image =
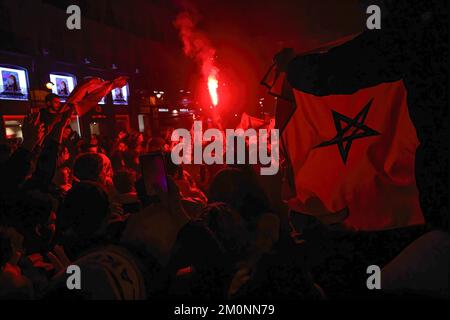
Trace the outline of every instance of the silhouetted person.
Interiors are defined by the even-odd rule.
[[[62,108],[61,100],[60,100],[59,96],[56,95],[52,93],[49,93],[45,98],[46,107],[41,109],[40,110],[40,121],[44,124],[45,128],[48,128],[54,123]]]

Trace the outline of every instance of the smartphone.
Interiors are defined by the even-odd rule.
[[[142,176],[146,193],[149,196],[155,196],[161,193],[161,192],[166,193],[168,192],[168,187],[166,170],[164,157],[163,153],[157,152],[146,154],[140,156],[140,163],[142,172]]]

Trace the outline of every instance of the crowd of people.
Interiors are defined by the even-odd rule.
[[[280,271],[276,273],[281,279],[267,280],[280,257],[272,255],[279,240],[279,221],[250,167],[238,167],[193,165],[185,167],[171,163],[169,152],[172,146],[170,130],[149,138],[138,132],[119,132],[114,140],[92,135],[87,139],[81,139],[70,127],[71,107],[65,112],[57,95],[49,94],[46,108],[27,117],[22,125],[23,143],[12,145],[7,143],[1,144],[1,203],[0,224],[1,258],[0,297],[9,299],[81,298],[86,299],[139,299],[155,297],[187,297],[230,298],[237,296],[261,294],[260,286],[270,286],[264,281],[285,281],[286,285],[293,286],[292,277]],[[165,158],[169,192],[159,197],[149,197],[146,193],[139,161],[141,155],[150,152],[161,152]],[[299,263],[300,273],[292,268],[304,288],[295,294],[320,298],[322,294]],[[78,265],[82,271],[82,290],[69,290],[66,285],[67,269],[71,265]],[[278,285],[270,285],[275,291]]]
[[[13,146],[3,142],[0,147],[1,206],[0,217],[0,298],[5,299],[256,299],[319,299],[360,295],[365,289],[366,266],[375,262],[384,265],[399,253],[401,249],[425,232],[421,227],[383,237],[373,234],[357,233],[324,225],[310,217],[297,215],[286,221],[268,190],[282,189],[273,182],[264,183],[249,165],[173,165],[169,153],[172,146],[170,129],[159,136],[145,137],[139,132],[120,132],[111,140],[94,135],[82,140],[69,126],[72,109],[63,112],[56,113],[45,110],[27,117],[22,126],[23,142]],[[165,153],[168,192],[151,198],[146,192],[139,161],[141,155],[150,152]],[[65,272],[71,264],[81,268],[81,289],[69,290],[67,283],[70,273]],[[47,104],[49,109],[61,109],[58,96],[48,95]],[[388,241],[390,250],[381,255],[376,249],[385,248]]]

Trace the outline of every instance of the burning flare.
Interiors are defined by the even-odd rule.
[[[174,22],[174,24],[179,31],[180,37],[183,43],[183,50],[186,55],[194,59],[198,64],[201,69],[202,78],[199,82],[203,88],[206,79],[207,81],[208,89],[213,107],[218,105],[218,78],[217,78],[219,70],[214,62],[216,54],[216,50],[211,44],[209,39],[206,34],[197,28],[198,15],[191,11],[187,10],[178,14]],[[205,92],[202,89],[201,92]]]
[[[208,88],[211,99],[213,105],[216,106],[218,105],[218,95],[217,91],[218,85],[218,81],[215,75],[214,74],[210,74],[208,77]]]

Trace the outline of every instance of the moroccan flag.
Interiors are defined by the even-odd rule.
[[[407,105],[407,93],[402,81],[396,81],[362,89],[352,94],[344,95],[315,96],[294,89],[295,109],[285,126],[281,135],[283,146],[291,165],[295,195],[288,200],[289,207],[296,211],[316,216],[326,221],[333,221],[333,216],[349,226],[362,230],[379,230],[425,223],[420,207],[414,172],[415,153],[418,143],[415,129],[409,117]]]

